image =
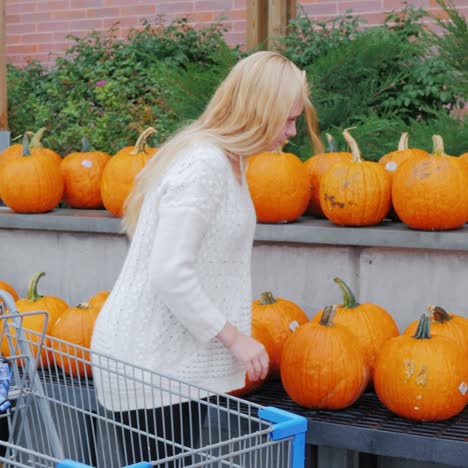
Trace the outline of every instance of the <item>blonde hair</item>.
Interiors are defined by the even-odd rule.
[[[277,52],[261,51],[244,58],[237,63],[217,89],[200,117],[192,123],[175,133],[159,150],[140,173],[135,181],[135,185],[126,202],[122,222],[124,231],[131,237],[134,233],[145,194],[161,177],[181,150],[196,138],[201,138],[214,144],[227,153],[245,157],[267,150],[285,124],[292,106],[299,101],[303,102],[307,125],[315,152],[323,152],[323,147],[317,131],[317,119],[315,110],[309,98],[309,89],[305,72]]]

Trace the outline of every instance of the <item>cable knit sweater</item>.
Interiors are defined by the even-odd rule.
[[[214,145],[204,142],[192,144],[180,153],[159,184],[146,195],[140,213],[139,222],[121,272],[95,324],[91,347],[93,351],[111,356],[117,360],[106,362],[94,354],[93,379],[98,398],[103,407],[115,411],[162,406],[185,399],[175,397],[173,391],[160,392],[151,381],[155,376],[135,371],[137,366],[198,386],[218,392],[225,392],[244,386],[245,370],[216,337],[228,320],[246,334],[251,332],[251,254],[255,225],[255,214],[244,174],[239,184],[225,154]],[[114,371],[129,375],[130,381],[118,375]],[[130,363],[127,367],[118,361]]]

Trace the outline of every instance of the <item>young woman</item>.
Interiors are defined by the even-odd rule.
[[[316,121],[305,73],[281,55],[271,52],[257,52],[238,62],[218,88],[204,111],[196,121],[181,130],[162,146],[140,174],[126,204],[123,225],[131,240],[129,251],[119,276],[96,322],[92,342],[93,350],[170,377],[218,392],[228,392],[244,386],[246,375],[254,381],[267,376],[268,356],[263,345],[251,337],[251,256],[256,220],[244,173],[248,156],[274,149],[296,134],[296,120],[304,111],[314,147],[320,150],[321,144],[316,132]],[[164,392],[154,393],[148,385],[133,383],[130,393],[124,379],[97,365],[94,369],[94,383],[100,403],[106,408],[125,415],[126,421],[151,419],[143,412],[151,412],[151,417],[160,422],[168,417],[163,413],[174,401],[164,397]],[[198,421],[188,402],[175,419]],[[163,453],[136,453],[129,462],[142,461],[142,457],[167,456]],[[189,436],[176,427],[172,436],[177,442]],[[187,421],[184,428],[191,430]]]

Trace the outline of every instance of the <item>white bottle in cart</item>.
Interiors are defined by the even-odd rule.
[[[11,406],[11,403],[8,398],[8,394],[9,390],[12,373],[10,363],[7,359],[0,355],[0,412],[3,412]]]

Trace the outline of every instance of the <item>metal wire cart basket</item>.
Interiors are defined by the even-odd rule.
[[[7,467],[49,467],[66,468],[103,467],[107,468],[128,467],[221,467],[296,468],[304,466],[306,419],[289,412],[272,407],[263,407],[232,396],[214,393],[129,364],[50,337],[45,334],[48,316],[45,312],[18,313],[13,299],[7,292],[0,290],[0,316],[2,357],[0,363],[0,423],[6,435],[0,441],[0,461]],[[110,375],[125,378],[125,396],[129,399],[137,398],[136,391],[143,385],[145,389],[145,404],[148,409],[154,406],[150,400],[168,403],[154,418],[147,412],[133,414],[132,419],[122,417],[124,413],[106,410],[98,401],[92,378],[92,371],[106,371]],[[189,418],[189,431],[183,431],[181,440],[173,440],[172,433],[178,425],[186,426]],[[32,320],[42,324],[42,332],[31,332],[24,323]]]

